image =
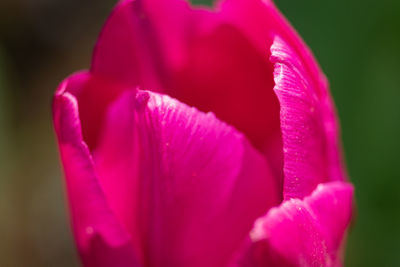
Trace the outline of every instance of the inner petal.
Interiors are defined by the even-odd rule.
[[[96,167],[103,188],[113,210],[131,234],[143,264],[147,266],[222,266],[228,262],[232,254],[241,243],[251,229],[255,219],[263,214],[272,206],[278,203],[274,178],[265,159],[238,130],[220,121],[211,113],[203,113],[165,95],[139,90],[127,90],[113,103],[108,111],[102,136],[94,155]]]
[[[183,102],[196,107],[204,111],[212,111],[221,119],[233,125],[244,133],[256,147],[262,149],[273,131],[279,128],[279,104],[272,90],[274,85],[272,64],[268,61],[268,44],[266,40],[265,55],[259,53],[241,33],[235,28],[227,24],[219,26],[208,34],[200,34],[191,41],[189,51],[184,65],[172,69],[169,92]]]
[[[172,96],[187,104],[194,106],[205,112],[212,111],[219,119],[228,123],[244,133],[250,142],[267,157],[271,164],[272,170],[277,178],[277,185],[279,189],[283,180],[283,159],[279,115],[279,103],[272,89],[274,85],[273,76],[273,67],[269,60],[269,41],[265,39],[265,54],[261,54],[238,29],[228,24],[221,24],[210,29],[198,29],[198,32],[188,39],[187,50],[183,63],[169,66],[169,73],[166,83],[166,91]]]

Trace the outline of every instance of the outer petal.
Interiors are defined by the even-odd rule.
[[[298,55],[284,40],[277,36],[271,48],[271,60],[275,65],[274,75],[275,85],[274,89],[281,104],[281,125],[283,140],[285,181],[284,182],[284,198],[297,197],[301,198],[307,195],[321,182],[336,180],[343,180],[345,175],[341,165],[340,148],[338,141],[336,121],[330,96],[326,87],[323,93],[318,91]]]
[[[218,120],[211,113],[205,114],[187,106],[167,96],[141,90],[125,92],[110,108],[103,138],[94,154],[101,181],[110,204],[130,231],[132,236],[141,236],[136,242],[136,247],[142,248],[142,261],[149,266],[223,266],[230,258],[232,253],[245,238],[252,226],[254,220],[278,202],[272,177],[265,160],[248,142],[245,137],[234,129]]]
[[[311,195],[303,200],[293,199],[286,201],[279,207],[271,209],[266,216],[257,220],[251,234],[251,242],[242,258],[239,262],[239,266],[337,266],[341,266],[341,245],[345,235],[346,229],[351,219],[352,209],[353,189],[351,185],[341,182],[332,182],[319,185]]]
[[[67,91],[73,91],[78,88],[69,88],[69,80],[65,80],[60,86],[54,98],[53,107],[53,113],[55,129],[57,134],[62,161],[64,166],[67,189],[72,222],[75,237],[81,257],[85,266],[137,266],[134,253],[128,233],[124,230],[114,216],[108,205],[104,195],[99,185],[91,156],[87,147],[82,138],[80,122],[78,111],[78,105],[75,97]],[[73,77],[79,80],[79,77]]]

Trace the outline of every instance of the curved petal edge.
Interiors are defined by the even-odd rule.
[[[270,210],[264,217],[257,219],[248,241],[240,258],[238,266],[342,266],[342,245],[352,216],[353,198],[353,185],[343,182],[331,182],[318,185],[311,195],[302,199],[290,199],[279,206]]]
[[[78,73],[77,76],[72,76],[61,84],[56,93],[53,100],[53,119],[62,161],[64,167],[66,184],[73,231],[77,244],[79,253],[85,266],[114,266],[137,266],[133,251],[130,242],[130,238],[127,233],[121,226],[108,206],[102,190],[98,182],[90,152],[82,137],[81,127],[78,109],[78,103],[75,97],[71,94],[69,89],[80,89],[78,88],[69,88],[69,81],[73,81],[80,78]]]
[[[302,198],[310,194],[319,183],[339,180],[340,182],[347,179],[343,168],[341,156],[341,147],[338,138],[339,132],[332,100],[327,87],[323,88],[316,88],[313,79],[306,70],[300,58],[293,48],[289,45],[280,36],[275,36],[271,49],[271,61],[274,65],[274,79],[275,83],[274,90],[279,100],[281,106],[280,111],[281,128],[283,141],[284,165],[284,199]]]

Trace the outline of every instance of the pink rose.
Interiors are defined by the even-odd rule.
[[[96,45],[90,70],[74,74],[61,83],[55,94],[53,106],[54,123],[65,174],[72,225],[78,249],[84,266],[208,266],[340,266],[346,230],[352,215],[353,188],[347,181],[342,163],[336,116],[326,80],[311,53],[270,0],[222,0],[214,9],[194,8],[183,0],[128,0],[119,2],[106,23]]]

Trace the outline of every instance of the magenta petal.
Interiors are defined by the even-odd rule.
[[[103,193],[99,185],[91,156],[87,147],[82,138],[80,121],[78,111],[78,105],[75,97],[71,93],[66,92],[67,88],[71,91],[79,90],[79,88],[68,88],[71,80],[72,84],[84,77],[78,76],[65,81],[61,84],[54,98],[53,105],[53,114],[55,129],[58,139],[64,169],[73,229],[79,252],[81,256],[85,266],[137,266],[129,235],[121,226],[110,209]]]
[[[128,0],[124,1],[120,1],[114,9],[103,28],[96,45],[93,56],[91,70],[92,74],[122,85],[123,86],[136,86],[140,85],[158,90],[162,89],[159,82],[160,78],[159,68],[161,63],[158,57],[157,37],[152,27],[152,23],[149,19],[143,6],[143,1],[139,0]]]
[[[277,204],[276,189],[268,165],[263,156],[253,149],[245,137],[233,128],[220,121],[211,113],[203,113],[167,96],[141,90],[135,91],[126,91],[110,108],[102,140],[94,153],[96,165],[109,203],[130,230],[132,236],[141,236],[134,246],[142,248],[142,261],[149,266],[223,266],[246,237],[255,219],[264,213],[273,205]]]
[[[329,182],[331,183],[322,184],[317,187],[312,194],[303,200],[293,199],[286,201],[278,207],[270,210],[265,217],[258,219],[250,235],[252,240],[240,262],[239,266],[341,266],[341,247],[346,231],[351,219],[352,211],[353,188],[350,184],[342,182]]]
[[[296,197],[302,198],[312,192],[319,183],[336,180],[344,180],[344,172],[341,165],[340,152],[340,147],[338,143],[338,133],[335,115],[327,88],[319,92],[297,54],[284,40],[277,36],[271,47],[271,61],[274,65],[274,79],[276,84],[274,88],[281,105],[280,115],[281,119],[281,129],[283,138],[284,168],[285,179],[284,184],[284,195],[285,199]]]

